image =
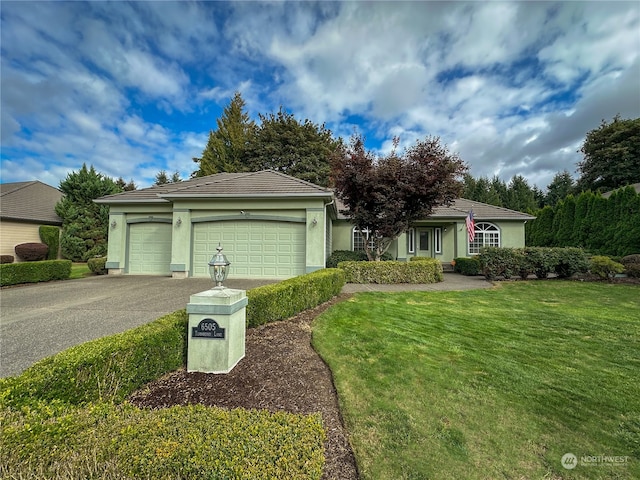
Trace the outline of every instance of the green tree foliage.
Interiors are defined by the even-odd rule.
[[[208,142],[201,157],[192,159],[200,167],[193,174],[194,178],[223,172],[239,172],[248,170],[245,153],[248,143],[255,135],[255,124],[245,110],[245,102],[240,93],[236,92],[233,98],[223,111],[221,118],[217,119],[217,130],[210,132]]]
[[[320,125],[315,124],[308,119],[301,122],[281,108],[276,114],[260,115],[261,125],[257,128],[256,133],[249,141],[246,150],[246,161],[250,171],[257,171],[267,169],[272,169],[321,186],[327,186],[329,181],[330,163],[330,158],[341,144],[339,140],[334,139],[331,131]]]
[[[608,198],[590,191],[582,192],[576,197],[570,195],[553,207],[547,206],[535,213],[537,218],[527,224],[527,244],[534,246],[565,246],[582,247],[595,254],[623,256],[640,252],[640,196],[631,186],[614,191]]]
[[[411,222],[430,215],[434,207],[452,202],[462,191],[461,177],[468,169],[457,154],[450,153],[437,137],[427,137],[399,155],[394,151],[381,159],[366,150],[361,136],[353,136],[348,147],[342,145],[333,157],[331,165],[331,176],[338,196],[347,207],[343,212],[361,232],[367,229],[372,232],[373,246],[364,245],[369,260],[380,260],[394,239],[409,228]]]
[[[96,204],[93,200],[106,195],[119,193],[123,190],[111,179],[97,172],[92,165],[88,170],[85,163],[79,171],[70,173],[60,184],[59,189],[65,195],[55,206],[56,214],[63,220],[61,240],[61,250],[64,257],[73,261],[84,261],[94,256],[105,256],[107,251],[108,221],[109,206]]]
[[[181,182],[182,180],[178,171],[174,172],[170,178],[165,170],[160,170],[155,177],[154,185],[165,185],[165,184]]]
[[[131,179],[128,184],[122,177],[119,177],[115,182],[118,187],[123,191],[130,191],[137,190],[137,187],[132,179]]]
[[[534,190],[529,185],[526,179],[520,175],[514,175],[509,183],[507,191],[507,197],[504,206],[510,209],[523,212],[532,212],[536,210],[538,205],[535,197]]]
[[[542,193],[535,187],[530,187],[526,179],[519,175],[513,176],[508,185],[498,177],[494,176],[491,180],[487,177],[481,177],[477,179],[467,174],[463,180],[463,197],[469,200],[507,208],[523,212],[532,212],[542,205]]]
[[[621,119],[618,114],[609,124],[604,119],[599,127],[587,133],[585,140],[580,150],[584,156],[584,160],[578,163],[579,171],[581,175],[578,181],[578,186],[581,190],[608,191],[624,186],[640,182],[640,118],[632,119]]]
[[[566,169],[565,171],[556,173],[551,182],[547,187],[547,192],[544,199],[544,205],[555,206],[558,202],[566,197],[574,191],[574,181],[570,173]]]

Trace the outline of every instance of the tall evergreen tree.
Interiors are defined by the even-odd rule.
[[[277,114],[260,115],[261,123],[255,134],[248,143],[246,151],[247,163],[251,171],[270,169],[284,173],[321,186],[327,186],[329,181],[330,163],[330,158],[341,144],[339,140],[334,139],[331,131],[326,129],[324,125],[317,125],[307,119],[302,122],[298,121],[293,115],[280,108]]]
[[[109,209],[107,205],[96,204],[93,200],[103,196],[118,193],[123,191],[113,180],[97,172],[92,165],[88,170],[85,163],[79,171],[68,174],[65,180],[61,181],[59,188],[64,195],[55,207],[56,214],[63,219],[61,239],[61,250],[64,257],[74,261],[85,261],[92,257],[106,255],[107,251],[108,221]]]
[[[236,92],[233,98],[223,111],[221,118],[217,119],[217,130],[210,132],[208,142],[201,157],[192,159],[198,165],[198,169],[192,175],[197,177],[224,172],[239,172],[249,170],[245,157],[246,147],[255,134],[255,123],[250,118],[245,109],[246,104],[240,93]]]
[[[561,200],[571,193],[573,193],[574,187],[574,181],[570,173],[566,169],[565,171],[556,173],[551,182],[547,187],[547,192],[544,199],[546,205],[554,206]]]
[[[505,207],[513,210],[524,212],[532,212],[536,210],[537,204],[533,190],[529,185],[526,179],[520,175],[514,175],[509,183],[506,196],[507,200],[504,204]]]

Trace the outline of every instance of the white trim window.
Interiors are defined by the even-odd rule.
[[[374,238],[370,231],[367,227],[361,231],[355,225],[352,230],[352,241],[353,251],[365,251],[365,243],[368,239],[369,245],[369,249],[373,249],[375,247]]]
[[[442,252],[442,228],[438,227],[434,228],[434,253],[437,254],[441,254]]]
[[[408,243],[407,247],[408,249],[408,253],[415,253],[415,230],[414,228],[410,228],[407,232],[407,239]]]
[[[469,254],[471,255],[475,255],[479,254],[482,247],[500,247],[500,231],[496,225],[484,222],[475,224],[475,234],[473,242],[468,242]]]

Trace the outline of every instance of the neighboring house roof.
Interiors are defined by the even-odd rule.
[[[516,220],[523,221],[536,219],[534,216],[505,208],[491,205],[485,203],[473,201],[462,198],[457,198],[450,206],[439,206],[434,209],[432,215],[427,218],[432,219],[462,219],[466,218],[470,210],[473,210],[475,221],[504,220]],[[346,209],[343,203],[337,198],[337,207],[339,212]],[[347,218],[344,214],[340,213],[338,218],[343,219]]]
[[[4,220],[10,220],[34,223],[56,225],[62,225],[62,220],[55,212],[55,205],[62,199],[63,195],[59,190],[55,188],[38,181],[29,181],[27,182],[17,182],[0,184],[0,217]]]
[[[609,198],[613,192],[620,189],[621,188],[625,188],[628,186],[629,186],[633,187],[636,193],[640,193],[640,183],[636,183],[634,184],[628,185],[624,187],[620,187],[619,189],[611,190],[613,191],[606,192],[602,194],[602,197],[607,198]]]
[[[97,203],[113,204],[118,203],[162,203],[177,199],[218,198],[249,198],[272,197],[278,198],[299,197],[322,197],[331,198],[333,194],[330,190],[302,180],[271,170],[265,170],[257,172],[235,173],[221,173],[189,180],[106,196],[96,200]]]

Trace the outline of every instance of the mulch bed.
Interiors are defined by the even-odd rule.
[[[229,374],[222,375],[195,373],[188,373],[183,369],[168,374],[135,393],[128,399],[136,406],[150,408],[163,408],[175,405],[199,404],[227,408],[265,409],[271,411],[285,411],[298,414],[321,413],[327,436],[325,447],[326,461],[322,479],[358,479],[357,467],[340,414],[337,397],[330,370],[311,346],[311,324],[315,317],[332,305],[349,297],[348,293],[343,294],[330,301],[287,320],[249,329],[246,335],[246,355]]]

